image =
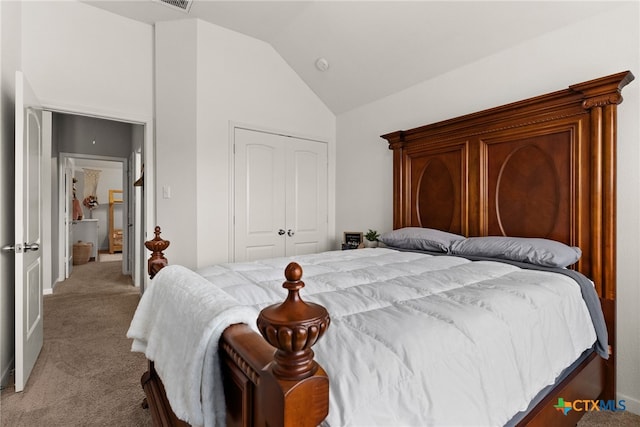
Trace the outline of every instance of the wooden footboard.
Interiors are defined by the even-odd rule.
[[[285,271],[286,282],[282,285],[288,290],[288,297],[283,303],[265,308],[259,315],[258,326],[263,336],[258,335],[246,324],[232,325],[225,330],[219,342],[219,348],[227,412],[226,421],[228,426],[265,426],[316,427],[328,415],[329,381],[324,370],[313,359],[311,347],[324,333],[330,322],[329,316],[324,307],[302,301],[298,293],[305,284],[301,281],[302,271],[299,265],[292,262]],[[154,426],[187,426],[188,424],[178,419],[171,409],[161,380],[154,368],[153,362],[149,361],[149,370],[140,378],[146,396],[143,406],[149,408]],[[144,243],[153,254],[148,262],[148,272],[152,279],[168,262],[163,253],[170,243],[160,237],[161,228],[155,227],[155,239]]]
[[[594,401],[598,399],[606,399],[603,395],[605,388],[605,360],[593,353],[582,363],[563,381],[559,384],[520,422],[518,426],[536,427],[557,426],[575,426],[580,419],[585,413],[584,411],[570,411],[565,415],[559,414],[554,405],[558,404],[559,399],[569,402],[580,400]]]

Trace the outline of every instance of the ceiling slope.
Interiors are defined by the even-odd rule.
[[[194,0],[189,13],[176,10],[155,0],[101,1],[88,0],[84,2],[126,17],[151,24],[166,20],[196,18],[260,39],[272,45],[275,49],[317,95],[336,114],[340,114],[513,46],[615,7],[617,2],[579,1],[278,1],[228,1]],[[314,65],[320,56],[328,60],[329,68],[322,73]]]

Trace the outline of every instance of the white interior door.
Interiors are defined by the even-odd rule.
[[[73,211],[73,172],[70,159],[65,157],[63,170],[64,176],[64,205],[64,239],[65,245],[64,249],[65,269],[65,279],[67,279],[71,276],[73,268],[73,245],[74,239],[72,235]]]
[[[321,252],[327,250],[327,229],[328,225],[327,198],[327,144],[293,138],[288,138],[286,169],[287,174],[286,183],[286,211],[287,233],[285,254],[289,256]]]
[[[128,193],[127,194],[127,232],[126,251],[127,255],[125,258],[123,253],[123,269],[127,272],[124,274],[131,274],[134,284],[136,283],[135,269],[131,263],[136,261],[134,244],[136,234],[135,219],[135,211],[134,207],[136,203],[135,194],[135,188],[132,183],[136,180],[133,178],[134,170],[134,156],[131,154],[127,162],[127,178],[124,180],[123,189],[127,189]]]
[[[285,167],[284,140],[278,135],[235,128],[235,238],[234,261],[246,261],[283,256],[285,252],[286,235],[285,204]]]
[[[327,144],[280,135],[244,129],[236,128],[234,136],[235,148],[234,171],[235,192],[234,261],[244,261],[319,252],[327,249]]]
[[[134,186],[132,193],[132,204],[134,215],[134,225],[132,234],[133,238],[131,239],[133,255],[133,275],[135,287],[143,287],[144,279],[144,270],[143,265],[145,256],[143,243],[144,239],[143,214],[143,209],[142,186]],[[136,171],[140,171],[142,166],[142,154],[139,152],[134,152],[132,156],[134,160],[133,167],[130,169],[135,176]]]
[[[42,272],[42,207],[41,203],[42,185],[42,111],[36,97],[23,76],[19,70],[16,74],[15,149],[15,340],[15,391],[22,392],[43,345],[43,306],[42,297],[43,293]]]
[[[133,224],[133,220],[129,205],[133,205],[133,202],[130,203],[130,189],[133,182],[129,174],[129,160],[122,163],[123,169],[122,194],[123,200],[120,211],[123,237],[122,235],[122,273],[125,275],[131,275],[130,262],[130,246],[129,242]]]

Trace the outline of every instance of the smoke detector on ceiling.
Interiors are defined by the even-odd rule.
[[[155,0],[166,5],[174,9],[175,9],[188,13],[190,9],[193,2],[193,0]]]
[[[327,71],[329,67],[329,63],[327,59],[322,57],[321,57],[317,59],[315,63],[316,68],[320,71],[323,72]]]

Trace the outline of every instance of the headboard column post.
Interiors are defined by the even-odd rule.
[[[616,319],[616,278],[617,274],[616,247],[616,203],[617,199],[616,180],[616,137],[617,103],[605,105],[603,117],[603,183],[602,187],[603,193],[603,240],[602,263],[607,268],[603,268],[601,298],[603,310],[606,319]],[[615,351],[617,346],[615,323],[610,321],[607,323],[609,337],[610,357],[606,365],[609,372],[605,386],[604,397],[610,399],[616,399],[616,361],[617,355]]]
[[[410,187],[409,179],[410,175],[408,170],[409,166],[405,159],[405,136],[403,131],[398,131],[382,136],[389,142],[389,149],[393,151],[393,194],[395,195],[393,199],[393,230],[411,225],[410,210],[405,205],[409,203],[410,197],[409,191]]]
[[[616,387],[616,332],[615,328],[616,308],[616,195],[616,125],[617,103],[622,101],[621,97],[599,97],[585,100],[583,106],[590,109],[591,127],[593,183],[591,196],[592,214],[591,236],[593,240],[591,253],[592,277],[601,298],[601,302],[607,325],[609,340],[609,358],[606,362],[607,373],[603,399],[615,399]]]
[[[617,273],[616,262],[616,237],[617,227],[616,223],[617,211],[616,163],[617,149],[616,129],[617,115],[617,104],[611,104],[604,107],[603,133],[604,137],[603,146],[603,194],[604,198],[603,215],[603,229],[604,233],[603,250],[603,264],[612,266],[604,270],[603,279],[603,296],[608,300],[615,300],[616,296],[616,290],[615,286]]]
[[[394,168],[398,168],[399,172],[396,178],[394,174],[394,184],[395,189],[401,196],[398,198],[397,203],[394,203],[393,212],[394,223],[393,228],[396,229],[410,225],[410,220],[402,216],[402,212],[408,210],[401,208],[404,204],[408,203],[409,197],[407,193],[408,187],[406,180],[408,176],[405,169],[407,167],[406,162],[401,161],[404,154],[404,149],[400,148],[394,152]]]
[[[602,277],[603,271],[602,260],[603,238],[602,234],[603,194],[602,188],[603,184],[603,170],[602,163],[603,159],[602,122],[602,112],[600,108],[592,108],[590,112],[591,126],[591,191],[591,240],[591,266],[590,277],[594,282],[599,294],[602,295],[603,287]]]
[[[626,71],[606,77],[571,86],[570,89],[583,94],[582,107],[590,113],[591,125],[591,146],[592,188],[591,193],[592,221],[590,233],[592,237],[591,254],[592,276],[601,299],[602,308],[606,319],[609,338],[609,358],[606,362],[606,378],[602,399],[616,399],[616,286],[617,274],[616,239],[617,191],[616,187],[617,117],[617,105],[623,101],[621,89],[634,79],[632,72]]]
[[[592,245],[592,277],[602,298],[615,301],[616,291],[616,146],[617,105],[623,101],[621,89],[635,78],[630,71],[620,73],[570,86],[571,90],[582,94],[582,107],[590,112],[591,124],[592,166],[592,215],[591,236],[595,239]]]

